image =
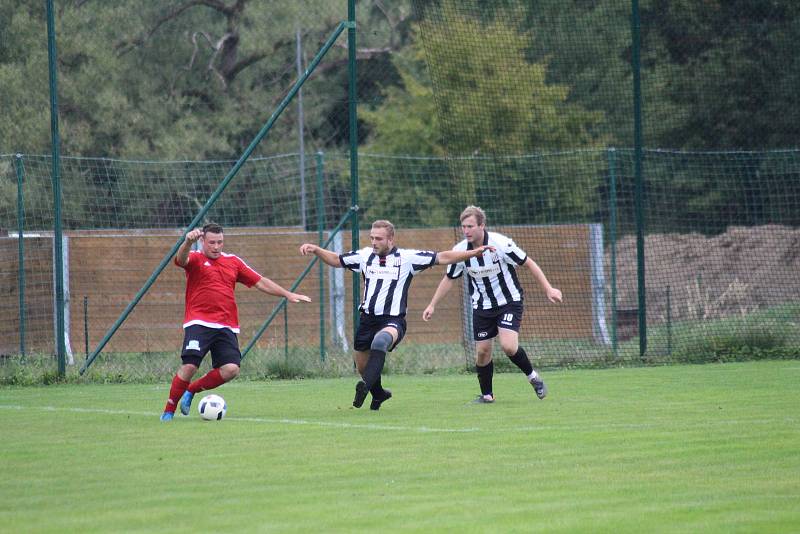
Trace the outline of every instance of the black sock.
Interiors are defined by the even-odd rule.
[[[383,388],[381,382],[381,378],[382,377],[378,376],[377,380],[369,390],[373,397],[382,397],[383,393]]]
[[[492,394],[493,363],[491,360],[486,366],[480,366],[476,365],[476,370],[482,395],[488,395]]]
[[[533,371],[532,365],[529,359],[527,354],[522,347],[519,347],[515,355],[508,358],[528,377]]]
[[[372,388],[377,384],[379,384],[381,373],[385,363],[386,352],[374,349],[371,349],[368,361],[366,365],[364,373],[362,377],[366,385],[368,390],[372,391]]]

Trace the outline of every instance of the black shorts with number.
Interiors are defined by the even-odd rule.
[[[524,308],[523,303],[515,301],[495,309],[485,310],[481,310],[473,309],[473,333],[475,342],[494,338],[498,335],[498,328],[502,328],[519,332]]]
[[[212,365],[215,369],[230,363],[241,365],[241,355],[236,334],[228,328],[211,328],[200,325],[191,325],[186,328],[181,356],[183,364],[192,364],[198,367],[209,350],[212,356]]]
[[[388,315],[369,315],[362,312],[359,319],[359,326],[356,335],[354,346],[355,350],[361,352],[366,352],[370,350],[371,344],[375,335],[385,327],[390,326],[396,329],[398,333],[397,339],[389,349],[389,351],[393,350],[400,342],[404,337],[406,330],[406,321],[404,317]]]

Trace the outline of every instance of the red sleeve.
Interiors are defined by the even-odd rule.
[[[177,253],[173,259],[173,263],[177,266],[185,270],[189,270],[193,263],[196,263],[196,258],[198,258],[198,254],[195,253],[195,251],[190,251],[187,261],[186,265],[180,265],[177,261]]]
[[[259,282],[262,277],[261,275],[250,267],[243,261],[237,257],[238,269],[237,282],[241,283],[248,287],[252,287]]]

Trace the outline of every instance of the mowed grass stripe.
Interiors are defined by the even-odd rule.
[[[339,423],[327,421],[315,421],[283,418],[279,419],[248,417],[226,416],[224,422],[239,423],[253,423],[299,425],[306,425],[348,429],[385,430],[419,432],[440,432],[449,433],[477,432],[485,430],[477,427],[461,428],[443,428],[398,426],[375,424]],[[623,430],[654,429],[664,427],[664,422],[655,422],[651,423],[610,423],[571,425],[565,424],[524,426],[504,429],[510,432],[535,432],[546,430],[592,431],[602,429],[618,431]],[[6,405],[0,404],[0,410],[37,411],[118,416],[135,416],[151,418],[158,417],[161,412],[152,412],[70,407]],[[710,425],[718,426],[731,425],[735,426],[746,425],[760,425],[773,426],[777,424],[797,424],[800,419],[793,417],[774,417],[765,419],[717,419],[691,424],[705,429]],[[673,423],[684,429],[689,429],[686,421]],[[180,415],[176,414],[180,421]]]
[[[519,374],[502,374],[495,378],[496,405],[469,404],[477,389],[474,376],[387,376],[384,381],[396,394],[380,412],[351,409],[353,379],[231,383],[218,390],[228,401],[230,419],[208,423],[193,414],[164,425],[157,420],[167,390],[165,385],[77,385],[0,389],[0,422],[4,448],[0,471],[0,524],[10,532],[116,531],[277,532],[321,531],[346,532],[370,528],[394,531],[547,532],[736,531],[783,532],[800,530],[800,436],[797,362],[758,362],[745,364],[547,372],[551,396],[540,402]]]
[[[243,417],[225,416],[225,423],[257,423],[295,425],[306,425],[350,429],[384,430],[420,432],[474,432],[480,430],[476,428],[441,428],[397,426],[374,424],[361,424],[339,423],[324,421],[315,421],[291,419],[275,419],[252,417]],[[45,406],[0,405],[0,410],[4,409],[22,411],[22,410],[84,414],[108,415],[113,416],[136,416],[152,418],[160,416],[160,412],[145,412],[122,410],[115,410],[84,408],[74,408]],[[214,421],[205,424],[222,424]],[[175,414],[179,421],[181,415]]]

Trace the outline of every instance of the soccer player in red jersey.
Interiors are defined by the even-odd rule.
[[[286,298],[291,303],[312,301],[308,296],[291,292],[256,272],[237,256],[222,252],[224,238],[222,226],[213,223],[189,231],[174,258],[175,264],[185,270],[187,280],[185,302],[184,326],[185,335],[181,355],[182,363],[172,381],[168,399],[161,420],[170,422],[179,403],[182,414],[188,415],[194,393],[215,388],[235,378],[239,373],[241,358],[237,335],[240,331],[237,307],[234,292],[235,284],[239,282],[249,287],[254,287],[267,294]],[[202,360],[210,350],[212,357],[212,370],[199,379],[191,382]],[[201,250],[191,251],[192,245],[200,239]]]

